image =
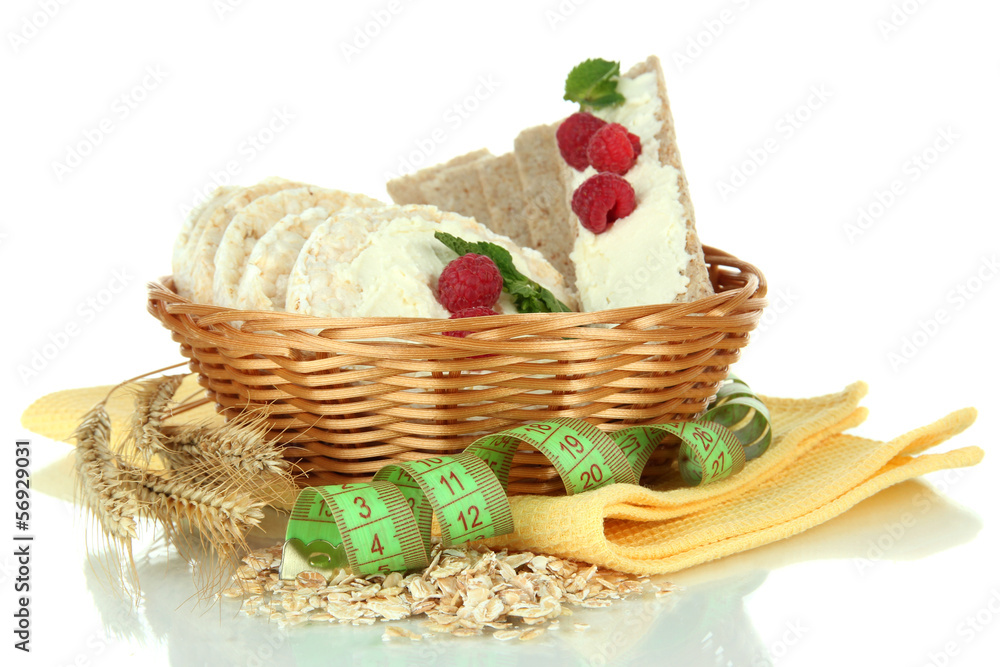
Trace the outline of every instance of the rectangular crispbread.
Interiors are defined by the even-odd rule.
[[[526,203],[517,167],[517,162],[513,153],[507,153],[494,159],[479,160],[475,163],[490,213],[490,227],[495,232],[511,238],[521,247],[532,247],[531,231],[525,216]]]
[[[421,184],[421,191],[426,202],[446,211],[450,211],[473,218],[482,224],[492,228],[490,211],[478,172],[478,163],[485,161],[493,161],[495,157],[488,155],[477,160],[443,169]]]
[[[695,217],[687,179],[681,160],[677,143],[675,126],[667,96],[665,78],[658,57],[654,55],[631,68],[624,76],[634,78],[649,72],[654,72],[657,79],[658,93],[662,104],[659,119],[663,123],[657,135],[659,143],[659,164],[674,166],[679,172],[679,199],[684,211],[684,220],[687,230],[686,252],[692,257],[685,272],[689,282],[686,294],[679,297],[677,301],[694,301],[714,294],[704,259],[704,253],[695,228]]]
[[[531,245],[545,256],[564,276],[570,286],[575,283],[575,271],[569,257],[576,234],[575,227],[568,234],[566,226],[570,213],[566,203],[566,192],[561,177],[563,160],[559,153],[555,135],[558,124],[536,126],[523,130],[514,141],[517,168],[526,202],[525,221],[530,230]]]
[[[424,183],[440,174],[443,170],[469,163],[491,156],[490,152],[486,149],[479,149],[469,153],[458,156],[442,164],[422,169],[416,172],[390,180],[387,184],[387,191],[394,202],[401,205],[406,204],[432,204],[426,200],[422,188]]]
[[[495,231],[514,239],[519,245],[536,248],[566,277],[568,285],[575,288],[576,272],[570,258],[580,225],[571,208],[573,176],[576,172],[566,164],[559,151],[555,133],[560,123],[524,129],[515,140],[513,153],[496,158],[483,149],[390,182],[387,189],[395,202],[429,204],[475,218]],[[658,163],[676,168],[679,173],[679,202],[683,210],[683,222],[687,230],[685,250],[692,258],[683,273],[689,280],[687,289],[676,301],[696,300],[713,294],[701,244],[696,233],[694,213],[687,180],[681,161],[663,73],[658,57],[651,56],[622,75],[631,79],[647,73],[655,73],[661,107],[656,116],[661,125],[656,137],[659,143]]]

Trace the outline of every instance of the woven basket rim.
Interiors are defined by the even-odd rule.
[[[392,331],[403,326],[406,334],[437,333],[456,330],[473,330],[473,341],[477,331],[535,322],[557,323],[568,327],[617,322],[616,328],[641,328],[641,321],[648,316],[660,314],[676,317],[690,314],[698,317],[703,326],[706,310],[725,305],[726,313],[732,312],[734,306],[750,300],[763,299],[767,292],[766,278],[757,267],[731,254],[709,246],[703,246],[706,265],[721,263],[740,271],[732,276],[745,278],[745,284],[694,301],[664,304],[654,304],[584,312],[538,313],[516,313],[455,320],[440,318],[376,317],[320,317],[283,311],[248,310],[198,303],[181,296],[175,291],[172,276],[165,276],[147,283],[149,301],[162,301],[169,314],[197,316],[201,327],[239,321],[245,333],[311,329],[321,331],[310,335],[328,338],[336,336],[336,330],[350,330],[352,338],[358,336],[373,337],[398,335],[404,331]]]

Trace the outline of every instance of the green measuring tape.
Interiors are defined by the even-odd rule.
[[[444,546],[511,533],[515,529],[506,492],[513,455],[522,442],[532,445],[553,464],[570,496],[614,483],[638,484],[640,475],[653,451],[668,433],[680,439],[679,468],[684,483],[694,486],[711,483],[741,471],[747,459],[755,458],[767,450],[771,440],[770,417],[766,407],[741,380],[731,376],[703,416],[695,421],[633,426],[609,434],[582,420],[563,418],[529,424],[477,439],[464,452],[387,465],[376,473],[372,482],[306,488],[301,491],[289,518],[280,571],[281,579],[293,579],[302,571],[315,571],[329,578],[337,568],[348,567],[360,575],[424,568],[430,561],[432,518],[437,517]]]

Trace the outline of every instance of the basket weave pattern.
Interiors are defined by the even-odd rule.
[[[690,303],[634,307],[587,313],[519,314],[457,320],[393,318],[322,318],[279,312],[246,311],[192,303],[174,293],[170,278],[149,285],[148,310],[169,329],[220,412],[229,419],[246,409],[264,409],[272,435],[285,445],[284,453],[304,473],[300,484],[319,485],[366,481],[385,464],[459,452],[478,437],[528,422],[561,417],[582,418],[608,431],[637,424],[691,419],[706,408],[754,329],[766,304],[766,281],[757,268],[719,250],[704,248],[716,295]],[[534,449],[524,444],[514,458],[509,488],[510,493],[560,493],[563,487],[552,465]],[[644,479],[664,473],[673,460],[670,446],[660,446],[647,467]],[[456,329],[474,332],[465,338],[440,335]]]

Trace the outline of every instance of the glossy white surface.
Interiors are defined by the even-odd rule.
[[[131,656],[149,665],[325,665],[335,656],[359,665],[512,664],[835,665],[863,658],[862,664],[923,664],[953,640],[960,654],[947,664],[987,665],[996,648],[997,586],[991,572],[995,551],[984,547],[991,542],[980,516],[939,492],[935,485],[976,484],[954,472],[900,484],[862,503],[838,518],[791,539],[661,578],[680,585],[675,595],[624,602],[603,610],[577,609],[558,630],[530,643],[504,643],[485,638],[430,637],[419,643],[381,640],[383,627],[322,626],[281,629],[263,619],[242,616],[235,601],[197,602],[192,571],[176,552],[148,543],[136,550],[136,565],[144,596],[139,609],[109,591],[97,550],[89,560],[85,546],[86,527],[71,504],[43,493],[59,487],[65,472],[64,445],[37,443],[38,459],[54,458],[53,467],[37,473],[36,520],[45,527],[35,544],[35,660],[52,665],[112,664]],[[281,524],[272,523],[272,537],[258,536],[257,544],[270,544]],[[571,629],[579,621],[592,626],[584,633]],[[418,622],[396,623],[421,632]],[[58,631],[60,640],[45,639],[45,634]],[[983,469],[968,474],[985,477]]]
[[[44,2],[13,0],[4,4],[2,62],[0,268],[5,291],[2,443],[26,436],[18,415],[35,397],[64,388],[114,382],[179,360],[176,344],[144,310],[144,282],[166,274],[182,206],[231,166],[242,184],[276,174],[384,198],[384,180],[404,162],[437,163],[481,146],[505,153],[519,129],[568,114],[559,89],[567,68],[587,57],[620,58],[626,67],[656,52],[664,66],[701,238],[757,264],[768,277],[773,305],[736,370],[759,392],[780,397],[831,393],[860,378],[870,383],[870,418],[856,433],[889,439],[969,404],[981,409],[978,423],[943,447],[982,445],[988,458],[975,469],[935,475],[885,491],[829,523],[780,543],[671,575],[683,589],[675,596],[576,615],[593,626],[587,634],[563,630],[530,643],[442,638],[417,644],[383,643],[379,627],[279,628],[236,613],[236,604],[196,605],[188,565],[162,548],[135,550],[145,596],[137,611],[115,600],[87,562],[87,520],[67,501],[47,495],[44,468],[63,459],[70,447],[33,438],[32,654],[13,651],[12,456],[1,458],[0,591],[4,664],[71,665],[480,665],[837,665],[988,666],[1000,655],[1000,582],[998,554],[996,343],[999,235],[996,214],[1000,52],[995,35],[1000,5],[982,0],[958,3],[848,0],[833,5],[785,0],[693,3],[513,1],[497,7],[465,2],[399,1],[385,26],[356,55],[343,49],[374,16],[385,21],[390,3],[181,2],[149,4],[110,0],[61,5],[51,18],[36,19]],[[66,175],[53,167],[108,119],[112,130]],[[859,206],[875,216],[858,225]]]

